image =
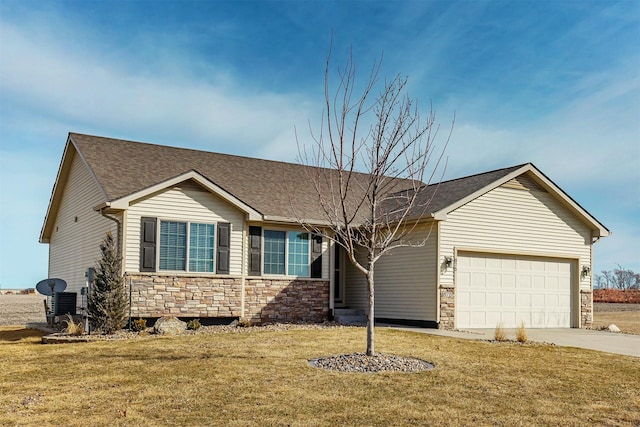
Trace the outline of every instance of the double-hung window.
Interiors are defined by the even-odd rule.
[[[274,274],[306,277],[310,277],[310,237],[308,232],[294,231],[286,231],[264,230],[264,263],[263,268],[264,274]]]
[[[211,224],[170,221],[160,221],[159,250],[159,269],[171,271],[210,272],[214,272],[215,246],[215,225]]]

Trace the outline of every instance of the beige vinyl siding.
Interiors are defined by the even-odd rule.
[[[436,287],[437,273],[436,269],[437,237],[437,229],[435,225],[431,228],[427,226],[415,231],[411,241],[418,241],[429,235],[429,237],[424,246],[398,248],[380,258],[375,267],[375,317],[395,319],[426,320],[437,320],[437,296]]]
[[[242,233],[244,217],[242,213],[224,201],[194,183],[189,181],[134,202],[130,206],[126,213],[126,240],[125,263],[127,272],[139,272],[141,217],[155,217],[161,220],[186,221],[204,223],[211,223],[226,222],[231,223],[230,248],[230,275],[241,275],[242,255]]]
[[[103,194],[92,176],[78,155],[74,155],[67,182],[64,187],[59,210],[57,214],[49,245],[49,277],[62,278],[68,283],[67,292],[78,292],[78,301],[80,301],[80,288],[85,285],[85,273],[87,268],[94,267],[100,256],[100,251],[99,247],[107,232],[111,231],[116,238],[117,228],[115,222],[103,217],[100,213],[93,210],[94,206],[104,202]]]
[[[344,263],[344,299],[343,304],[349,308],[356,309],[366,310],[368,305],[367,286],[366,278],[362,272],[352,265],[345,253],[344,255],[343,261]],[[356,256],[356,257],[361,264],[366,264],[366,255],[363,251],[359,251]]]
[[[437,315],[437,226],[428,224],[413,232],[410,241],[418,242],[430,235],[424,246],[398,248],[382,256],[375,265],[374,275],[375,297],[375,316],[381,318],[417,320],[437,320]],[[345,282],[346,300],[346,305],[352,308],[367,309],[366,277],[347,261]],[[365,259],[363,254],[360,259]]]
[[[496,252],[497,253],[568,257],[578,259],[580,265],[590,265],[591,230],[550,194],[546,192],[521,190],[512,188],[498,187],[450,213],[446,221],[441,223],[441,258],[454,255],[454,248]],[[454,284],[453,269],[449,269],[441,275],[441,285],[446,286]],[[582,287],[589,288],[590,284],[588,277],[581,282]]]

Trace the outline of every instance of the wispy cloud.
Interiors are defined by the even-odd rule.
[[[309,102],[299,95],[265,91],[248,93],[242,90],[243,80],[221,76],[222,85],[213,84],[210,80],[199,80],[157,70],[150,74],[143,70],[139,73],[132,72],[119,63],[103,59],[98,51],[89,54],[61,48],[41,37],[37,31],[2,23],[0,35],[4,59],[0,68],[0,88],[5,99],[22,108],[48,115],[62,122],[79,124],[83,129],[68,129],[78,131],[117,128],[121,131],[120,137],[143,136],[158,142],[180,145],[187,141],[202,148],[248,154],[255,152],[268,155],[267,146],[283,144],[281,135],[288,129],[293,135],[293,125],[309,116]]]

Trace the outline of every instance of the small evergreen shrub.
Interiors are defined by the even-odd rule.
[[[116,242],[112,234],[108,232],[100,246],[101,257],[97,261],[94,280],[88,301],[88,311],[94,328],[106,334],[112,334],[125,326],[127,320],[128,300],[124,279],[121,274],[121,258],[117,250]]]
[[[528,341],[526,332],[525,328],[525,324],[524,321],[522,321],[516,331],[516,338],[518,342],[523,343],[527,342]]]
[[[494,340],[497,341],[506,341],[506,335],[505,331],[503,327],[503,323],[501,320],[497,325],[495,329],[494,336]]]
[[[200,319],[193,319],[188,322],[187,323],[187,329],[190,330],[195,330],[193,331],[200,329],[202,326],[199,320]]]
[[[141,317],[133,321],[131,327],[133,331],[140,332],[145,331],[147,326],[146,319],[142,319]]]

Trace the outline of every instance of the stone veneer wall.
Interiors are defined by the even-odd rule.
[[[455,327],[455,289],[452,287],[440,288],[440,321],[438,325],[438,329],[444,329],[453,330]]]
[[[153,273],[129,275],[126,279],[128,285],[130,279],[132,284],[132,317],[158,317],[168,315],[180,317],[240,317],[242,313],[242,290],[240,278],[198,277],[166,275]],[[245,317],[253,324],[280,322],[321,322],[327,319],[329,311],[329,280],[308,280],[256,279],[246,278],[245,283]]]
[[[145,275],[137,275],[127,276],[127,284],[132,280],[132,317],[158,317],[168,315],[183,317],[241,317],[241,279],[229,278],[197,277],[162,275],[157,274]]]
[[[301,280],[253,279],[247,278],[245,285],[245,315],[252,324],[283,322],[322,322],[328,320],[329,308],[329,280]]]
[[[593,293],[590,289],[589,291],[580,291],[580,314],[581,312],[580,321],[580,328],[590,327],[593,323]]]

